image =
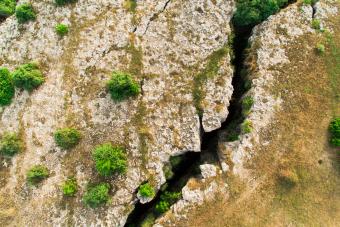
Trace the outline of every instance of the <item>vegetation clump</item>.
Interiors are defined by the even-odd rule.
[[[139,191],[138,192],[142,197],[151,198],[155,196],[155,191],[153,187],[148,183],[144,183],[146,184],[142,184],[139,188]]]
[[[75,196],[76,193],[78,189],[78,186],[75,178],[70,178],[68,179],[62,184],[61,188],[64,195],[69,197],[74,196]]]
[[[32,5],[28,3],[24,3],[16,7],[15,12],[16,17],[19,23],[25,23],[31,20],[35,20],[36,18],[36,14],[34,10]]]
[[[12,78],[8,69],[6,68],[0,68],[0,105],[2,106],[9,105],[15,93],[15,89],[13,83]]]
[[[133,13],[136,11],[137,5],[137,0],[126,0],[124,4],[124,7],[128,10]]]
[[[253,26],[263,21],[269,17],[270,15],[274,14],[279,11],[279,9],[283,7],[286,3],[287,5],[288,0],[254,0],[256,1],[250,0],[238,0],[236,5],[237,9],[234,15],[233,20],[235,25],[238,26]]]
[[[246,120],[242,123],[241,128],[242,132],[245,134],[250,133],[252,130],[252,122],[248,120]]]
[[[2,137],[0,141],[0,154],[4,156],[8,156],[11,157],[18,153],[20,153],[23,149],[23,144],[21,140],[16,133],[5,133]]]
[[[318,19],[313,19],[312,22],[312,28],[318,30],[320,30],[321,26],[320,20]]]
[[[0,18],[3,17],[7,17],[11,15],[15,12],[16,2],[16,0],[0,0]]]
[[[17,68],[16,69],[12,74],[14,85],[18,87],[18,88],[22,88],[30,92],[34,89],[40,86],[45,80],[39,68],[38,64],[34,63],[28,63],[22,65]]]
[[[155,212],[160,215],[164,213],[171,208],[169,207],[176,202],[181,196],[181,193],[179,192],[172,192],[166,191],[161,195],[160,200],[156,205],[155,208]]]
[[[116,173],[120,174],[124,174],[126,172],[127,168],[127,159],[125,153],[125,149],[119,146],[113,146],[109,143],[106,143],[96,147],[92,154],[93,158],[95,162],[96,168],[100,175],[105,176],[110,176]]]
[[[318,54],[323,54],[325,51],[325,46],[324,45],[319,43],[318,45],[317,43],[316,50]]]
[[[121,101],[126,99],[130,97],[137,96],[140,92],[140,87],[138,83],[134,80],[130,74],[122,72],[117,71],[113,72],[113,73],[111,78],[107,84],[107,87],[110,93],[113,100],[117,101]]]
[[[73,3],[77,1],[78,0],[55,0],[56,5],[59,6],[63,6],[64,5]]]
[[[340,117],[335,117],[331,122],[329,128],[329,132],[330,130],[331,136],[330,143],[335,146],[338,147],[340,147]]]
[[[57,24],[55,27],[55,29],[56,33],[60,36],[62,36],[66,35],[69,31],[69,27],[65,24]]]
[[[249,96],[245,97],[242,101],[242,112],[244,116],[247,116],[249,114],[250,110],[254,103],[254,101],[253,97]]]
[[[56,144],[60,147],[64,149],[69,149],[75,147],[79,142],[81,138],[81,135],[79,131],[73,128],[62,128],[64,129],[59,129],[55,132],[54,137]]]
[[[86,192],[83,197],[83,202],[87,205],[92,208],[95,208],[106,203],[109,199],[109,195],[110,185],[107,183],[100,183],[100,184],[89,186]]]
[[[34,185],[39,183],[43,180],[49,176],[49,171],[46,166],[40,165],[34,165],[27,173],[27,180],[29,183]]]

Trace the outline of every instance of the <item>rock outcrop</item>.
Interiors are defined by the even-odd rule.
[[[17,90],[11,106],[1,108],[0,132],[10,131],[19,132],[25,142],[26,150],[1,167],[1,178],[0,203],[12,204],[8,209],[12,211],[1,221],[15,225],[41,226],[46,225],[93,225],[122,226],[136,201],[135,191],[144,180],[152,180],[158,189],[165,181],[162,167],[169,157],[189,151],[200,152],[200,119],[192,95],[197,75],[204,70],[212,53],[228,45],[228,34],[232,33],[229,25],[234,8],[234,1],[211,0],[149,1],[138,1],[136,10],[129,10],[124,0],[112,1],[102,0],[98,1],[80,0],[73,4],[57,8],[52,0],[32,1],[33,6],[37,13],[37,20],[20,26],[13,15],[0,23],[0,65],[12,70],[21,64],[31,61],[38,61],[47,81],[37,90],[31,93]],[[88,183],[98,181],[91,155],[94,146],[109,141],[116,144],[124,144],[128,152],[128,173],[124,176],[106,179],[112,186],[111,199],[105,208],[93,210],[83,205],[81,197]],[[220,66],[216,75],[203,81],[199,88],[204,94],[201,99],[203,128],[206,132],[218,128],[228,115],[229,100],[233,90],[231,85],[232,73],[229,53],[216,63]],[[104,86],[113,70],[129,71],[142,86],[142,94],[137,98],[118,103],[112,101]],[[78,128],[83,135],[81,143],[71,151],[60,150],[54,143],[53,134],[56,129],[71,126]],[[26,182],[26,172],[32,166],[39,163],[46,164],[52,175],[37,187],[28,186]],[[70,202],[64,200],[59,185],[70,175],[75,175],[80,187],[78,195]],[[61,39],[55,32],[54,27],[58,23],[68,24],[71,32]]]

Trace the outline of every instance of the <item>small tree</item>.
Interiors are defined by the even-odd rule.
[[[140,92],[140,88],[137,82],[133,80],[131,75],[127,73],[115,71],[112,75],[111,80],[107,83],[107,87],[110,93],[113,100],[117,101],[121,101],[130,97],[137,96]]]
[[[22,88],[29,91],[30,92],[34,89],[40,86],[45,80],[39,68],[38,64],[34,63],[29,63],[20,66],[12,73],[13,81],[14,81],[14,85],[20,88]]]
[[[68,178],[62,185],[61,187],[64,195],[70,197],[75,195],[78,189],[77,189],[78,187],[77,182],[75,178]]]
[[[85,204],[92,208],[95,208],[106,203],[109,199],[109,195],[110,185],[106,183],[100,183],[100,184],[92,186],[89,187],[83,197],[83,200]]]
[[[56,32],[59,36],[63,36],[65,35],[69,32],[69,28],[68,27],[66,24],[58,24],[55,26],[55,30]]]
[[[73,128],[62,128],[64,129],[59,129],[55,132],[54,137],[56,144],[60,147],[64,149],[70,149],[76,146],[79,142],[81,138],[81,135],[78,130],[77,130]]]
[[[49,171],[46,166],[40,165],[35,165],[28,171],[27,176],[27,180],[29,183],[34,185],[39,183],[43,180],[49,176]]]
[[[21,140],[17,135],[16,133],[5,133],[1,139],[0,144],[0,154],[11,157],[20,152],[23,150],[23,144]]]
[[[16,0],[0,0],[0,18],[3,17],[7,17],[11,15],[15,12]]]
[[[36,14],[31,4],[27,3],[25,3],[18,6],[17,6],[15,11],[16,17],[19,23],[25,23],[31,20],[35,20],[36,18]]]
[[[155,196],[155,191],[153,187],[148,183],[144,183],[146,184],[142,184],[139,188],[139,191],[138,192],[142,197],[151,198]]]
[[[9,105],[15,93],[15,89],[13,83],[12,78],[8,69],[6,68],[0,68],[0,105],[2,106]]]
[[[127,161],[124,148],[117,146],[112,146],[110,143],[106,143],[96,147],[92,154],[94,160],[96,165],[96,168],[100,175],[104,176],[108,176],[112,175],[116,173],[123,174],[126,172],[127,166]]]
[[[331,122],[329,128],[329,132],[330,130],[331,136],[330,143],[335,146],[338,147],[340,147],[340,117],[335,117]]]

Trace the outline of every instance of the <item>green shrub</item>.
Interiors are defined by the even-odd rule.
[[[59,36],[63,36],[66,35],[69,31],[69,29],[67,25],[63,24],[58,24],[55,26],[55,30],[56,32]]]
[[[254,101],[253,97],[249,96],[245,97],[242,101],[242,112],[244,116],[247,116],[249,114],[250,110],[254,103]]]
[[[14,133],[5,133],[2,137],[0,143],[0,154],[6,156],[13,156],[23,150],[23,144],[20,138]]]
[[[151,198],[155,196],[155,191],[153,187],[148,183],[144,183],[146,184],[142,184],[139,188],[139,191],[138,191],[141,196],[144,197]]]
[[[49,176],[49,171],[45,166],[41,165],[35,165],[28,171],[27,176],[27,181],[31,184],[36,184],[40,182]]]
[[[109,199],[109,195],[110,185],[106,183],[99,183],[101,184],[91,186],[89,187],[83,197],[83,202],[87,205],[92,208],[95,208],[106,203]]]
[[[127,168],[127,159],[125,154],[125,150],[121,147],[117,146],[113,146],[109,143],[106,143],[96,147],[92,154],[94,160],[96,165],[96,168],[100,175],[105,176],[109,176],[116,173],[122,174],[126,172]]]
[[[9,105],[15,93],[15,89],[13,83],[12,78],[8,69],[6,68],[0,68],[0,105],[2,106]]]
[[[3,17],[7,17],[11,15],[15,12],[16,2],[16,0],[0,0],[0,18]]]
[[[252,26],[257,24],[266,19],[271,15],[274,14],[288,2],[288,0],[238,0],[236,5],[237,9],[234,15],[233,20],[235,25],[238,26]]]
[[[55,132],[54,137],[56,144],[60,147],[64,149],[69,149],[75,147],[79,142],[81,138],[81,135],[78,130],[77,130],[73,128],[62,128],[64,129],[59,129]]]
[[[332,120],[329,127],[329,132],[330,130],[331,136],[330,143],[335,146],[338,147],[340,147],[340,117],[337,117]]]
[[[321,24],[319,19],[313,19],[312,22],[312,28],[317,29],[315,30],[319,30],[321,28]]]
[[[23,23],[27,22],[31,20],[35,20],[36,18],[36,14],[31,4],[27,3],[25,3],[16,7],[15,12],[16,17],[19,23]]]
[[[29,64],[24,64],[18,67],[12,74],[14,85],[18,87],[18,88],[22,88],[29,91],[30,92],[34,89],[40,86],[45,80],[39,68],[38,64],[34,63],[27,63]]]
[[[78,186],[75,178],[69,178],[62,184],[61,188],[63,192],[64,195],[67,196],[74,196],[76,194]]]
[[[238,133],[234,131],[230,131],[230,133],[229,131],[226,137],[227,142],[231,142],[236,141],[239,139],[239,135]]]
[[[121,72],[115,71],[117,72],[113,72],[112,76],[107,85],[109,91],[113,100],[117,101],[121,101],[128,98],[133,96],[137,96],[140,92],[140,88],[137,82],[133,80],[131,75],[127,73]]]
[[[241,129],[244,134],[249,133],[252,131],[252,122],[248,120],[246,120],[242,123],[241,128]]]
[[[317,43],[316,50],[318,54],[323,54],[325,51],[325,46],[324,45],[319,43],[318,45]]]
[[[181,193],[179,192],[172,192],[166,191],[160,196],[160,200],[158,204],[157,203],[155,207],[155,211],[157,214],[161,214],[165,212],[170,209],[170,206],[176,202],[181,196]]]
[[[55,0],[56,5],[59,6],[63,6],[64,5],[73,3],[77,1],[78,0]]]

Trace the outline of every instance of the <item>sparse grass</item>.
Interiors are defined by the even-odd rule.
[[[321,26],[320,20],[318,19],[313,19],[312,22],[312,28],[318,30],[320,30]]]
[[[252,122],[250,120],[246,120],[242,123],[241,127],[242,133],[245,134],[250,133],[252,130]]]
[[[103,205],[109,201],[109,195],[110,185],[106,183],[99,183],[101,184],[94,185],[90,185],[87,190],[83,197],[83,202],[87,205],[92,208],[96,208],[102,205]]]
[[[15,133],[5,133],[2,137],[0,141],[0,154],[4,156],[11,157],[18,153],[22,152],[23,150],[23,144],[21,140],[17,134]]]
[[[324,54],[325,50],[325,46],[323,45],[324,44],[318,43],[316,47],[316,50],[319,55],[320,55]]]
[[[15,93],[15,90],[11,75],[10,76],[10,71],[6,68],[0,68],[0,105],[3,106],[8,105],[10,104]]]
[[[229,53],[229,49],[227,44],[226,46],[219,49],[214,52],[208,57],[206,65],[203,71],[197,75],[194,79],[194,84],[192,93],[195,106],[199,115],[203,115],[203,109],[202,102],[205,96],[203,89],[203,87],[206,82],[209,78],[213,78],[218,72],[220,65],[220,61]]]
[[[249,96],[245,97],[242,101],[242,112],[243,116],[247,116],[250,112],[250,110],[254,103],[254,101],[253,97]]]
[[[27,173],[27,180],[29,184],[35,185],[39,183],[49,176],[49,171],[46,166],[40,165],[34,165]]]

